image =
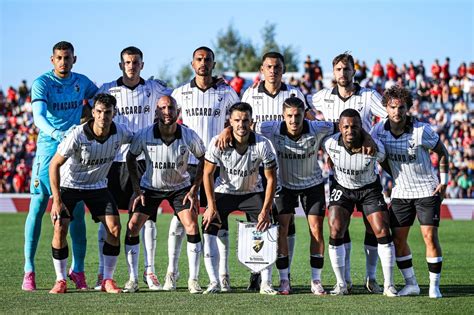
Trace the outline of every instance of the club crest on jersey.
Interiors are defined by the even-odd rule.
[[[118,141],[114,143],[114,150],[117,150],[120,146],[121,145],[119,141]]]
[[[360,113],[363,109],[363,108],[362,106],[357,109]]]
[[[264,242],[261,235],[262,233],[257,231],[253,231],[252,235],[253,245],[252,247],[255,252],[257,253],[263,248]]]
[[[40,183],[39,179],[35,179],[34,182],[34,187],[37,188],[39,187]]]
[[[146,88],[145,93],[148,98],[151,96],[151,91],[148,89],[147,90]]]
[[[223,160],[228,161],[230,161],[231,157],[231,152],[229,151],[224,151],[222,154],[222,156]]]
[[[316,138],[315,140],[314,138],[310,140],[310,146],[313,147],[316,145]]]
[[[221,102],[223,99],[223,97],[221,96],[218,97],[218,102]]]
[[[219,109],[215,109],[214,112],[214,117],[219,117],[221,113],[221,110]]]
[[[184,145],[180,145],[179,147],[179,151],[180,155],[184,155],[186,152],[187,151],[187,147]]]
[[[75,91],[78,93],[80,90],[80,85],[78,84],[77,83],[74,87]]]

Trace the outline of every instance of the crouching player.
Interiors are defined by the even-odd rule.
[[[205,150],[203,142],[193,130],[177,124],[178,112],[176,100],[169,96],[163,96],[158,100],[157,109],[157,122],[151,126],[141,130],[135,135],[127,155],[127,163],[134,192],[136,196],[133,202],[125,240],[125,247],[130,279],[125,285],[124,292],[138,292],[138,270],[139,236],[140,230],[150,216],[155,215],[158,207],[163,200],[168,200],[184,227],[187,237],[187,250],[189,269],[188,290],[193,294],[202,293],[198,281],[200,258],[202,247],[201,239],[197,222],[197,211],[199,204],[197,193],[202,181],[202,173]],[[194,183],[191,185],[189,172],[187,172],[189,155],[191,152],[199,162]],[[139,182],[137,163],[137,157],[143,152],[145,156],[146,170]]]
[[[328,137],[324,143],[324,148],[334,164],[335,180],[330,187],[329,214],[330,237],[329,244],[329,254],[331,262],[337,281],[335,288],[330,293],[334,295],[347,295],[348,291],[345,278],[345,251],[343,241],[354,206],[362,208],[375,234],[378,244],[378,254],[381,261],[384,278],[384,295],[391,297],[398,296],[393,283],[393,270],[395,263],[395,250],[389,228],[387,207],[382,194],[382,187],[376,172],[376,160],[380,162],[386,159],[382,144],[378,144],[379,151],[375,157],[362,154],[362,143],[364,139],[362,132],[362,123],[359,113],[353,109],[346,109],[340,114],[339,126],[340,132]]]
[[[94,105],[92,111],[93,119],[82,125],[75,127],[60,145],[50,165],[50,181],[53,197],[53,203],[51,213],[51,218],[54,228],[54,234],[52,242],[52,250],[53,262],[56,274],[56,282],[50,293],[67,293],[66,281],[68,250],[68,246],[66,238],[70,221],[74,219],[71,214],[77,203],[83,200],[89,209],[95,222],[103,222],[107,232],[107,236],[102,249],[104,257],[104,278],[102,282],[101,290],[110,293],[121,293],[113,278],[118,256],[120,251],[120,243],[119,238],[121,229],[118,210],[113,198],[107,188],[107,175],[116,154],[122,144],[130,143],[133,134],[124,127],[113,123],[114,109],[116,105],[116,100],[113,96],[105,94],[98,94],[94,99]]]

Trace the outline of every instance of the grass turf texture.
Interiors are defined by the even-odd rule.
[[[80,292],[76,291],[72,282],[68,281],[69,294],[61,295],[47,294],[54,284],[55,276],[51,256],[52,228],[49,215],[44,215],[42,235],[36,257],[36,277],[38,290],[34,292],[22,292],[21,287],[23,272],[23,231],[26,214],[1,214],[0,247],[0,313],[81,313],[167,312],[216,313],[232,312],[245,313],[286,313],[315,311],[329,313],[341,312],[346,313],[464,313],[474,314],[473,244],[474,232],[472,221],[441,221],[440,237],[444,257],[441,284],[442,300],[428,299],[428,274],[423,245],[418,224],[413,227],[410,236],[414,266],[421,289],[421,295],[417,297],[391,298],[367,294],[363,288],[363,281],[365,273],[365,257],[363,251],[363,223],[361,219],[353,219],[350,230],[353,243],[352,254],[352,271],[354,286],[353,295],[341,297],[325,296],[321,298],[310,293],[309,239],[305,218],[297,218],[297,247],[291,271],[292,283],[295,293],[289,296],[265,296],[245,291],[250,273],[237,260],[235,246],[237,239],[235,217],[230,217],[231,237],[230,273],[233,292],[215,295],[192,295],[187,292],[187,270],[186,245],[184,243],[179,267],[181,274],[177,292],[150,292],[141,279],[143,268],[143,256],[140,252],[140,293],[112,295],[96,291]],[[170,215],[160,215],[157,222],[158,240],[156,259],[157,274],[162,284],[167,264],[167,238]],[[88,247],[85,266],[89,287],[95,283],[97,268],[97,226],[87,214]],[[329,290],[336,282],[326,250],[325,261],[322,277],[325,289]],[[122,247],[115,278],[121,287],[128,279],[126,263]],[[209,280],[201,260],[200,283],[204,290]],[[397,268],[394,278],[399,289],[404,283]],[[277,287],[279,277],[274,267],[273,282]],[[383,279],[379,265],[377,275],[379,283],[383,285]],[[325,221],[325,238],[327,249],[328,229]],[[126,221],[126,216],[122,215],[122,226]]]

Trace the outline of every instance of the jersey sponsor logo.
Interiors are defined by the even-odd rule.
[[[283,121],[283,116],[281,115],[255,115],[255,120],[256,122],[269,121]]]
[[[343,173],[348,175],[355,176],[360,175],[367,172],[369,170],[367,169],[359,170],[355,170],[343,168],[339,166],[335,166],[337,170],[342,172]]]
[[[340,150],[332,149],[330,147],[329,151],[335,153],[336,154],[340,154]]]
[[[193,92],[191,91],[185,91],[181,92],[182,95],[186,95],[193,94]]]
[[[262,99],[263,101],[263,96],[258,95],[254,95],[253,97],[252,95],[252,99]]]
[[[53,102],[52,106],[53,110],[66,110],[75,109],[79,107],[79,102],[77,101],[69,101],[67,102]]]
[[[396,162],[407,162],[416,160],[416,154],[409,154],[408,156],[403,154],[399,154],[389,153],[388,156],[389,159]]]
[[[212,108],[208,107],[202,107],[200,108],[193,108],[185,109],[185,112],[187,116],[212,116],[213,114]]]
[[[324,102],[329,103],[334,103],[335,101],[331,99],[324,99]],[[331,104],[327,104],[328,106]]]
[[[176,169],[176,163],[174,162],[170,162],[166,161],[164,162],[152,162],[155,169]]]
[[[99,159],[88,159],[82,158],[80,159],[80,163],[84,165],[91,166],[100,165],[108,163],[113,161],[115,157],[116,156],[112,156],[112,157],[103,158]]]
[[[242,177],[245,177],[250,176],[256,172],[257,170],[257,168],[253,168],[249,170],[236,169],[230,168],[224,166],[224,168],[225,172],[231,175]]]
[[[309,152],[301,154],[297,154],[292,152],[287,152],[277,151],[277,153],[278,157],[283,159],[298,160],[305,159],[313,157],[316,153],[318,151],[314,150]]]
[[[144,114],[150,112],[150,106],[148,105],[144,106],[129,106],[117,108],[117,114],[120,115],[129,115]]]

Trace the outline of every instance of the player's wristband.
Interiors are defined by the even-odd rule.
[[[449,178],[448,173],[440,173],[440,184],[445,185],[449,184],[448,183]]]

